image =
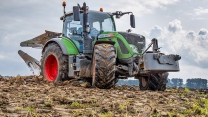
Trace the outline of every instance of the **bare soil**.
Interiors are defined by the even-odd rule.
[[[30,76],[19,76],[11,79],[7,79],[0,77],[0,116],[4,117],[11,116],[11,117],[20,116],[27,117],[40,116],[61,117],[59,116],[74,117],[144,117],[153,116],[158,117],[162,116],[167,117],[181,117],[185,116],[189,117],[194,116],[204,117],[208,117],[208,90],[196,90],[184,88],[168,88],[165,92],[155,91],[140,91],[139,87],[135,86],[121,86],[117,85],[111,89],[85,88],[90,86],[86,82],[70,81],[65,81],[61,83],[57,83],[55,84],[47,81],[41,76],[36,77]]]

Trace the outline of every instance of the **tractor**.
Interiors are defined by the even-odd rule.
[[[46,79],[54,83],[72,79],[83,80],[89,82],[91,86],[103,89],[113,88],[119,79],[127,79],[129,76],[139,80],[139,86],[141,90],[156,90],[163,91],[165,90],[168,76],[168,72],[176,72],[180,71],[179,66],[179,61],[181,58],[179,55],[173,54],[166,55],[160,52],[160,48],[158,46],[158,40],[155,38],[152,39],[150,44],[146,47],[146,41],[144,36],[133,33],[129,30],[122,32],[116,31],[116,27],[114,17],[118,19],[126,14],[130,15],[130,26],[135,29],[135,17],[132,12],[124,12],[120,11],[112,12],[103,12],[102,7],[99,11],[91,10],[84,2],[82,7],[81,5],[73,6],[73,11],[65,13],[66,2],[62,3],[64,14],[60,18],[63,22],[63,28],[62,33],[47,31],[43,34],[29,40],[21,42],[19,46],[25,47],[42,48],[42,57],[40,61],[37,60],[21,50],[18,51],[19,54],[26,63],[33,73],[37,71]],[[151,46],[153,50],[149,50]]]

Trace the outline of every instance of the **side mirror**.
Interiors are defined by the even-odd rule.
[[[78,6],[73,6],[73,13],[74,21],[80,21],[80,16],[79,18],[80,13],[79,8]]]
[[[131,14],[130,17],[130,24],[132,28],[135,28],[135,18],[133,14]]]

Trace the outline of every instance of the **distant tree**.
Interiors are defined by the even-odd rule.
[[[183,85],[183,79],[179,78],[173,78],[174,79],[171,79],[172,84],[173,82],[173,86],[182,87]]]
[[[172,87],[173,85],[171,81],[172,80],[168,78],[168,81],[167,86]]]
[[[197,78],[193,78],[191,79],[187,79],[186,87],[191,88],[205,89],[207,88],[207,80],[205,79]]]

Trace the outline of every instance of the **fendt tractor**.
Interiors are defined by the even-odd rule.
[[[163,91],[165,90],[168,76],[168,72],[175,72],[179,71],[179,60],[182,58],[178,55],[173,54],[167,55],[159,51],[157,39],[153,38],[150,44],[145,48],[146,41],[144,36],[138,34],[132,33],[130,29],[125,32],[120,32],[116,31],[116,27],[114,17],[119,19],[121,17],[126,14],[130,14],[130,26],[135,29],[135,18],[132,12],[123,12],[119,11],[113,12],[103,12],[102,8],[98,11],[90,10],[86,3],[83,3],[83,6],[78,5],[73,7],[73,11],[66,13],[65,10],[66,2],[63,2],[64,14],[60,19],[63,21],[63,29],[62,33],[58,33],[50,31],[46,31],[45,33],[34,38],[20,43],[20,46],[25,47],[42,48],[42,57],[40,61],[37,60],[20,50],[18,52],[30,69],[34,72],[39,70],[41,75],[48,80],[54,82],[54,83],[66,80],[82,80],[90,83],[92,87],[107,89],[114,87],[118,80],[119,79],[127,79],[129,76],[139,80],[140,84],[139,85],[141,90],[156,90]],[[151,46],[153,50],[149,50]]]

